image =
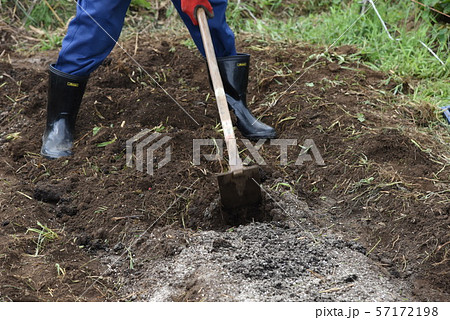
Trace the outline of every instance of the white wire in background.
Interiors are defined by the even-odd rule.
[[[399,41],[402,39],[394,39],[391,35],[384,21],[378,11],[373,0],[367,0],[372,6],[382,25],[390,40],[394,40]],[[433,56],[434,57],[445,67],[445,64],[433,50],[422,41],[419,40],[419,41]]]

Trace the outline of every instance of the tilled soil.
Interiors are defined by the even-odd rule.
[[[241,39],[241,51],[252,54],[252,71],[248,97],[250,108],[267,123],[276,127],[280,138],[297,139],[297,144],[288,148],[288,165],[279,165],[280,147],[266,142],[259,151],[266,163],[261,168],[264,203],[259,207],[229,213],[221,209],[215,174],[227,169],[226,161],[203,162],[198,166],[192,165],[192,139],[222,138],[215,102],[211,95],[204,62],[195,50],[179,44],[181,39],[168,36],[151,35],[128,42],[125,47],[149,73],[142,72],[121,50],[116,50],[91,77],[78,118],[74,157],[50,161],[39,156],[40,140],[45,126],[46,66],[56,58],[55,52],[27,57],[15,53],[8,46],[2,53],[0,65],[0,191],[0,223],[1,299],[19,301],[127,300],[224,301],[352,301],[449,300],[448,260],[450,215],[448,159],[448,129],[443,126],[425,127],[434,115],[426,111],[429,106],[411,106],[389,92],[399,83],[389,83],[386,75],[371,70],[356,61],[361,58],[353,47],[341,47],[325,55],[321,49],[295,44],[278,45],[254,40]],[[172,160],[152,175],[126,166],[126,141],[145,128],[170,137]],[[294,165],[305,139],[313,139],[325,162],[324,166],[312,161]],[[38,233],[45,225],[57,234],[57,238],[40,241]],[[183,109],[156,85],[149,75],[161,84]],[[156,152],[156,159],[164,158],[164,149]],[[431,129],[439,131],[439,135],[430,134]]]
[[[291,219],[285,222],[253,223],[223,232],[213,231],[200,231],[202,232],[164,230],[162,234],[153,234],[140,245],[139,252],[151,252],[167,239],[183,239],[183,242],[172,242],[172,247],[177,253],[143,263],[142,268],[137,274],[117,273],[119,282],[123,284],[121,294],[126,300],[161,301],[406,301],[410,299],[411,289],[407,283],[392,278],[387,270],[375,265],[366,255],[367,251],[362,245],[354,241],[347,241],[332,234],[325,234],[315,225],[307,222],[308,215],[298,208],[308,206],[302,202],[295,206],[296,199],[286,197],[286,203],[292,204],[287,210]],[[117,260],[117,256],[111,256],[106,259],[105,264]]]

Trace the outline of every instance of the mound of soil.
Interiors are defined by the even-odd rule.
[[[317,230],[294,227],[273,223],[257,223],[238,227],[227,233],[212,231],[197,233],[183,231],[183,235],[190,245],[177,254],[146,262],[138,281],[126,274],[121,274],[118,278],[124,283],[122,294],[125,299],[151,301],[337,301],[400,301],[408,298],[409,287],[404,283],[390,278],[389,273],[372,264],[364,254],[365,250],[359,245],[339,239],[331,235],[318,239],[311,236]],[[147,239],[143,249],[150,253],[157,243],[162,243],[160,238]]]
[[[258,151],[267,164],[261,167],[264,202],[260,207],[238,212],[222,211],[215,174],[227,170],[226,161],[203,161],[193,166],[192,139],[222,139],[215,102],[211,95],[204,62],[197,52],[180,45],[180,39],[167,37],[163,42],[155,36],[142,36],[137,47],[134,40],[124,46],[146,70],[140,70],[128,56],[117,49],[91,77],[78,117],[75,156],[51,161],[39,156],[40,139],[45,126],[47,78],[46,69],[57,53],[27,58],[14,54],[0,62],[0,164],[0,240],[1,276],[0,299],[37,301],[84,300],[282,300],[302,301],[385,300],[448,300],[450,294],[448,249],[449,245],[450,202],[448,196],[448,149],[417,129],[411,111],[390,94],[385,75],[371,70],[348,58],[354,48],[344,47],[324,56],[319,48],[243,41],[240,50],[252,54],[252,70],[248,98],[250,108],[267,123],[277,128],[280,138],[297,140],[288,149],[287,165],[280,165],[280,146],[267,142]],[[172,149],[171,161],[150,175],[126,164],[126,142],[146,128],[170,138],[165,146]],[[312,161],[294,165],[306,139],[312,139],[324,160],[324,166]],[[360,270],[352,270],[345,262],[353,259],[363,262]],[[371,289],[363,295],[356,279],[365,279]],[[164,158],[166,150],[157,150],[154,155],[156,163]],[[327,233],[331,240],[312,242]],[[216,149],[212,146],[201,152],[214,153]],[[254,159],[246,149],[242,156]],[[185,272],[174,276],[173,272],[184,268]],[[383,280],[376,280],[379,273],[385,274]],[[309,289],[299,290],[302,283]],[[261,291],[266,284],[271,290]]]

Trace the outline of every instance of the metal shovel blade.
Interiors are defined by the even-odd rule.
[[[227,209],[232,209],[250,206],[258,205],[262,200],[261,190],[259,185],[260,181],[259,168],[256,166],[250,166],[234,171],[217,175],[222,205]]]

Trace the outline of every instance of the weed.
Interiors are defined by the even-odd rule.
[[[14,5],[19,8],[19,17],[23,18],[24,25],[32,26],[49,30],[58,27],[65,27],[66,24],[69,18],[75,14],[76,8],[76,4],[72,1],[45,0],[41,1],[14,1]]]
[[[98,209],[94,211],[94,214],[103,213],[107,211],[108,209],[109,208],[105,206],[102,206],[98,207]]]
[[[38,220],[37,225],[42,229],[32,228],[28,228],[26,233],[30,232],[34,232],[38,234],[38,238],[35,242],[36,244],[36,248],[34,256],[38,256],[39,254],[43,249],[46,242],[51,242],[57,239],[58,237],[57,233],[52,230],[45,225],[41,224]]]
[[[127,256],[129,260],[129,269],[132,270],[134,269],[134,260],[133,255],[129,246],[126,250],[127,250]]]
[[[294,188],[288,183],[284,182],[280,182],[271,187],[272,190],[278,191],[281,189],[287,191],[282,192],[281,195],[283,195],[286,193],[292,193],[294,192]]]
[[[57,262],[55,265],[57,271],[58,277],[60,276],[64,277],[66,274],[66,273],[65,269],[61,267]]]
[[[56,49],[61,47],[63,38],[61,35],[55,33],[51,33],[47,32],[46,34],[45,32],[45,38],[41,40],[39,47],[43,51]]]
[[[11,133],[6,136],[6,140],[15,140],[19,138],[20,138],[20,133],[22,132],[13,132],[15,133]]]
[[[159,125],[152,128],[151,131],[157,132],[158,133],[167,132],[167,127],[164,126],[163,123],[160,123]]]
[[[105,147],[109,145],[114,143],[117,139],[117,137],[114,133],[114,138],[111,140],[100,143],[99,143],[95,146],[100,147]]]
[[[98,135],[98,133],[101,129],[101,127],[97,127],[97,126],[93,128],[92,131],[93,136],[95,136],[97,133]]]
[[[424,15],[426,15],[433,19],[445,21],[449,22],[449,19],[445,19],[445,16],[444,16],[439,13],[441,12],[445,14],[450,15],[450,2],[446,1],[438,0],[422,0],[423,4],[432,8],[433,9],[426,8],[422,8],[424,11]]]
[[[181,44],[185,46],[190,49],[195,49],[196,47],[196,46],[193,40],[189,38],[190,39],[188,39],[181,41]]]
[[[149,1],[147,0],[132,0],[131,2],[131,6],[137,7],[141,7],[146,9],[150,9],[151,7],[151,5]]]

